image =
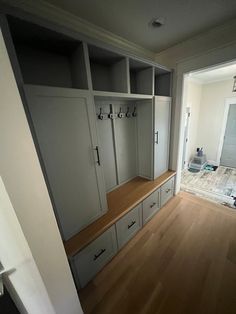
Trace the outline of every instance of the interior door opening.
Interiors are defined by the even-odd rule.
[[[236,191],[236,96],[233,90],[233,79],[236,68],[236,62],[193,72],[186,74],[184,80],[184,85],[183,100],[185,113],[182,167],[181,190],[189,192],[235,209]]]

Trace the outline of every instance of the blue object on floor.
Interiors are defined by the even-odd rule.
[[[199,169],[189,168],[188,167],[188,171],[193,173],[197,173],[201,171]]]
[[[212,164],[207,164],[204,168],[204,170],[211,171],[217,171],[215,170],[219,167],[218,166],[210,165]]]

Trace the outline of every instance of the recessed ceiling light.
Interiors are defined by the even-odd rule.
[[[164,25],[165,23],[165,18],[163,17],[158,17],[153,19],[152,19],[150,23],[152,27],[160,27]]]

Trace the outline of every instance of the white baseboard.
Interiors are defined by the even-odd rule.
[[[212,165],[215,166],[219,166],[219,163],[217,161],[211,160],[207,160],[207,163]]]

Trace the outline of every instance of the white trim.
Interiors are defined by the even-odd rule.
[[[224,139],[224,137],[226,129],[227,124],[228,116],[229,109],[231,104],[236,104],[236,97],[229,97],[225,99],[225,108],[224,112],[222,128],[220,138],[217,155],[217,165],[220,165],[220,161],[223,147]]]
[[[182,160],[182,169],[187,169],[188,167],[188,162],[187,158],[189,150],[189,127],[191,116],[191,107],[187,106],[186,107],[185,116],[184,125],[185,127],[184,132],[185,138],[184,136],[183,147],[183,152],[184,154]],[[188,139],[187,143],[186,140],[186,139]]]
[[[230,80],[232,80],[233,75],[230,75],[230,76],[213,79],[201,79],[194,77],[190,77],[189,80],[190,81],[196,84],[201,85],[206,85],[218,82],[222,82]]]
[[[208,164],[215,166],[219,166],[219,163],[217,161],[213,160],[207,160]]]

